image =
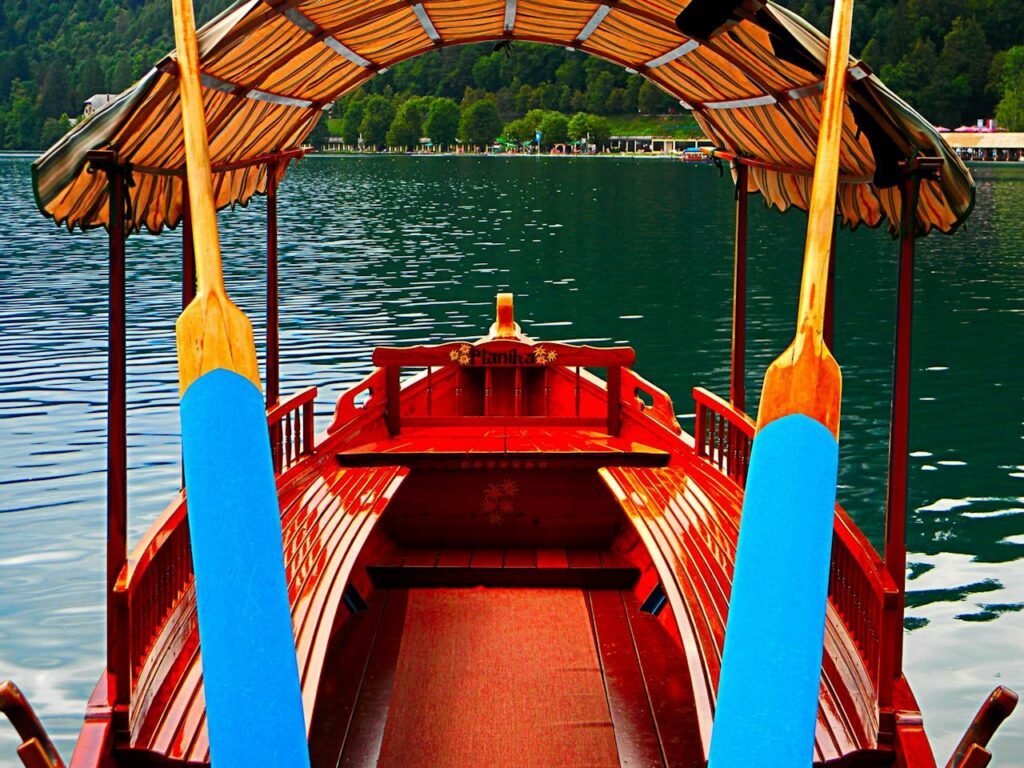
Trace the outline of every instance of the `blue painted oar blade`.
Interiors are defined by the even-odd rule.
[[[737,768],[754,764],[761,768],[806,768],[812,764],[822,656],[839,448],[834,435],[818,421],[796,413],[771,422],[756,434],[749,466],[710,751],[709,768]]]
[[[220,368],[201,377],[190,386],[180,402],[189,524],[196,583],[201,651],[212,766],[219,768],[266,766],[308,768],[309,761],[295,647],[285,579],[281,525],[264,408],[260,392],[247,378]]]

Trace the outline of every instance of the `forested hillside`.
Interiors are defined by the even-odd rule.
[[[69,128],[67,117],[79,114],[83,100],[94,93],[118,92],[128,86],[173,46],[169,0],[0,0],[0,148],[38,149],[49,145]],[[1007,127],[1024,131],[1024,0],[857,0],[853,52],[933,122],[951,127],[994,115]],[[516,43],[496,50],[489,44],[442,50],[399,65],[366,85],[365,91],[386,97],[392,119],[410,96],[448,97],[464,108],[480,100],[493,102],[503,123],[537,110],[610,115],[664,112],[674,104],[640,77],[627,75],[621,68],[557,48]],[[832,4],[826,0],[781,0],[823,30],[828,28]],[[195,0],[198,19],[208,20],[228,4],[229,0]],[[356,98],[345,100],[335,108],[338,126]]]

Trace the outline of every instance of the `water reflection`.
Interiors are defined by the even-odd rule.
[[[527,333],[558,340],[629,343],[637,348],[639,371],[673,394],[678,413],[692,416],[691,386],[728,392],[733,190],[716,169],[666,160],[310,158],[291,170],[281,193],[282,390],[318,385],[317,418],[325,419],[340,391],[369,371],[372,345],[474,337],[492,322],[494,292],[515,291],[518,317]],[[1024,629],[1024,519],[1020,351],[1024,346],[1024,286],[1019,265],[1024,246],[1024,169],[979,168],[979,200],[966,230],[953,238],[930,236],[919,246],[914,346],[911,509],[906,663],[942,760],[983,696],[998,681],[1024,688],[1024,666],[1015,639]],[[36,702],[67,757],[87,698],[103,662],[103,604],[106,267],[104,233],[69,236],[38,216],[33,203],[26,159],[0,158],[0,195],[8,203],[0,222],[0,500],[0,636],[0,675],[16,679]],[[859,231],[839,236],[836,351],[844,372],[841,499],[876,544],[881,544],[896,258],[895,245],[885,232]],[[173,324],[180,307],[180,235],[131,237],[128,253],[130,510],[133,540],[158,513],[180,478]],[[756,404],[761,373],[792,336],[805,218],[767,210],[751,205],[748,401]],[[264,203],[256,199],[248,209],[221,214],[229,291],[256,325],[257,345],[263,344]],[[995,743],[999,755],[1024,754],[1024,727],[1012,720]],[[13,754],[13,733],[0,726],[0,755]]]

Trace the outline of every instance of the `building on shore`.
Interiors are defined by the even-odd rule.
[[[86,99],[83,104],[82,117],[87,117],[98,111],[116,98],[119,94],[108,94],[103,93],[99,94],[95,94]]]
[[[689,149],[698,149],[702,147],[713,147],[714,143],[706,139],[687,139],[659,136],[612,136],[608,144],[613,152],[648,152],[662,154],[677,154],[682,153]]]
[[[1024,132],[949,132],[942,136],[964,161],[991,161],[1014,162],[1024,161]]]

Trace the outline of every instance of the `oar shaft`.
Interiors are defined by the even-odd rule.
[[[215,207],[207,202],[214,200],[211,168],[199,70],[199,55],[192,0],[172,0],[174,7],[174,24],[178,61],[178,71],[184,139],[186,147],[186,165],[189,188],[191,222],[194,235],[196,269],[199,295],[211,292],[224,293],[220,250]]]
[[[798,335],[810,332],[821,334],[823,327],[832,233],[834,225],[840,155],[853,7],[853,0],[838,0],[833,17],[823,98],[823,109],[819,132],[808,220],[804,267],[801,284],[798,319]]]

